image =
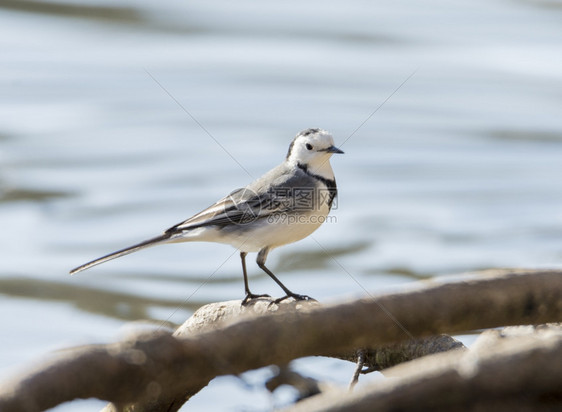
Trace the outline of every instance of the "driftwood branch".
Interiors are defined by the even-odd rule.
[[[274,298],[261,298],[252,301],[248,306],[242,306],[240,300],[208,304],[202,307],[180,327],[175,331],[174,336],[179,337],[188,337],[198,333],[216,330],[239,321],[245,317],[251,317],[255,315],[264,315],[268,313],[288,313],[290,317],[291,312],[323,307],[316,302],[305,302],[283,301],[280,306],[273,305]],[[465,348],[462,343],[447,335],[440,335],[423,338],[412,339],[396,343],[376,346],[372,344],[361,350],[363,354],[363,364],[367,369],[380,370],[411,360],[431,354],[457,349]],[[357,363],[357,348],[352,351],[348,351],[327,355],[327,356]]]
[[[62,352],[48,363],[0,385],[0,411],[42,411],[71,399],[95,397],[113,402],[116,409],[155,410],[153,405],[166,406],[166,410],[177,410],[189,397],[218,375],[235,374],[273,364],[283,365],[296,358],[314,355],[353,354],[357,348],[376,348],[410,339],[510,325],[548,323],[562,320],[562,271],[517,271],[473,276],[469,280],[440,284],[424,284],[410,291],[326,306],[304,307],[298,311],[283,310],[258,316],[247,316],[233,323],[226,322],[217,329],[174,336],[164,332],[138,336],[130,341],[104,345],[93,345]]]
[[[260,298],[252,301],[246,306],[242,306],[240,300],[208,304],[198,310],[181,326],[174,332],[173,337],[188,337],[200,333],[218,330],[243,319],[271,313],[286,313],[290,316],[291,312],[320,307],[319,303],[311,302],[304,302],[284,301],[278,306],[272,304],[274,298]],[[431,354],[465,347],[462,343],[447,335],[439,335],[370,348],[362,350],[364,357],[363,365],[369,370],[378,370],[396,365],[403,362]],[[168,410],[178,408],[190,398],[206,386],[210,382],[202,380],[193,386],[187,387],[178,399],[177,393],[169,398],[162,396],[155,400],[144,401],[129,405],[128,409],[136,411]],[[313,380],[301,377],[297,374],[283,367],[276,378],[272,379],[267,385],[268,389],[272,391],[277,387],[283,384],[293,385],[301,392],[303,397],[317,393],[316,384]],[[332,357],[356,363],[356,351],[348,351],[329,355]],[[109,404],[103,412],[111,412],[117,410],[116,406]]]
[[[485,332],[483,342],[477,342],[469,351],[457,351],[429,356],[383,371],[386,376],[395,378],[382,381],[349,395],[341,390],[333,390],[303,401],[288,409],[287,412],[310,412],[321,411],[338,412],[351,411],[442,410],[465,410],[488,411],[506,410],[515,411],[542,411],[561,410],[562,403],[562,328],[558,325],[536,333],[527,333],[514,339],[503,339],[498,331]]]

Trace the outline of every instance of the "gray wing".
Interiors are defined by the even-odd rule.
[[[174,233],[206,226],[225,226],[233,224],[246,224],[275,214],[296,212],[303,205],[299,203],[299,196],[309,193],[313,195],[315,181],[298,168],[290,168],[282,164],[244,188],[238,189],[209,207],[190,218],[168,229],[165,233]]]

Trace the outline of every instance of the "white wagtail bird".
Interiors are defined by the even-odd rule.
[[[257,256],[257,264],[264,271],[282,288],[286,295],[275,302],[291,297],[297,300],[312,300],[309,296],[292,293],[265,265],[266,259],[271,249],[301,240],[315,231],[325,220],[331,209],[337,190],[334,174],[329,161],[333,153],[344,153],[334,145],[333,136],[323,129],[311,128],[298,133],[291,143],[285,159],[282,163],[244,188],[235,191],[194,216],[168,229],[161,235],[107,255],[73,269],[69,274],[74,274],[110,260],[159,244],[198,241],[218,242],[231,245],[240,251],[246,296],[243,301],[244,305],[251,299],[269,295],[257,295],[250,292],[246,269],[245,258],[248,252],[259,252]]]

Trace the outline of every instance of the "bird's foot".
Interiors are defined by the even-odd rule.
[[[297,301],[302,301],[317,302],[317,300],[309,296],[292,293],[289,293],[285,296],[277,299],[272,302],[273,303],[278,304],[284,300],[291,298],[295,299]]]
[[[248,292],[245,297],[242,301],[241,305],[244,306],[246,306],[251,300],[264,297],[268,298],[271,297],[270,295],[266,294],[261,294],[259,295]]]

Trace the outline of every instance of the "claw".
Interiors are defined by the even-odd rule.
[[[305,295],[301,295],[293,293],[291,293],[272,302],[273,303],[278,304],[284,300],[289,298],[293,298],[297,301],[302,301],[317,302],[317,300],[309,296]]]
[[[242,306],[246,306],[251,300],[264,297],[271,297],[270,295],[266,294],[261,294],[259,295],[251,293],[247,293],[241,304]]]

